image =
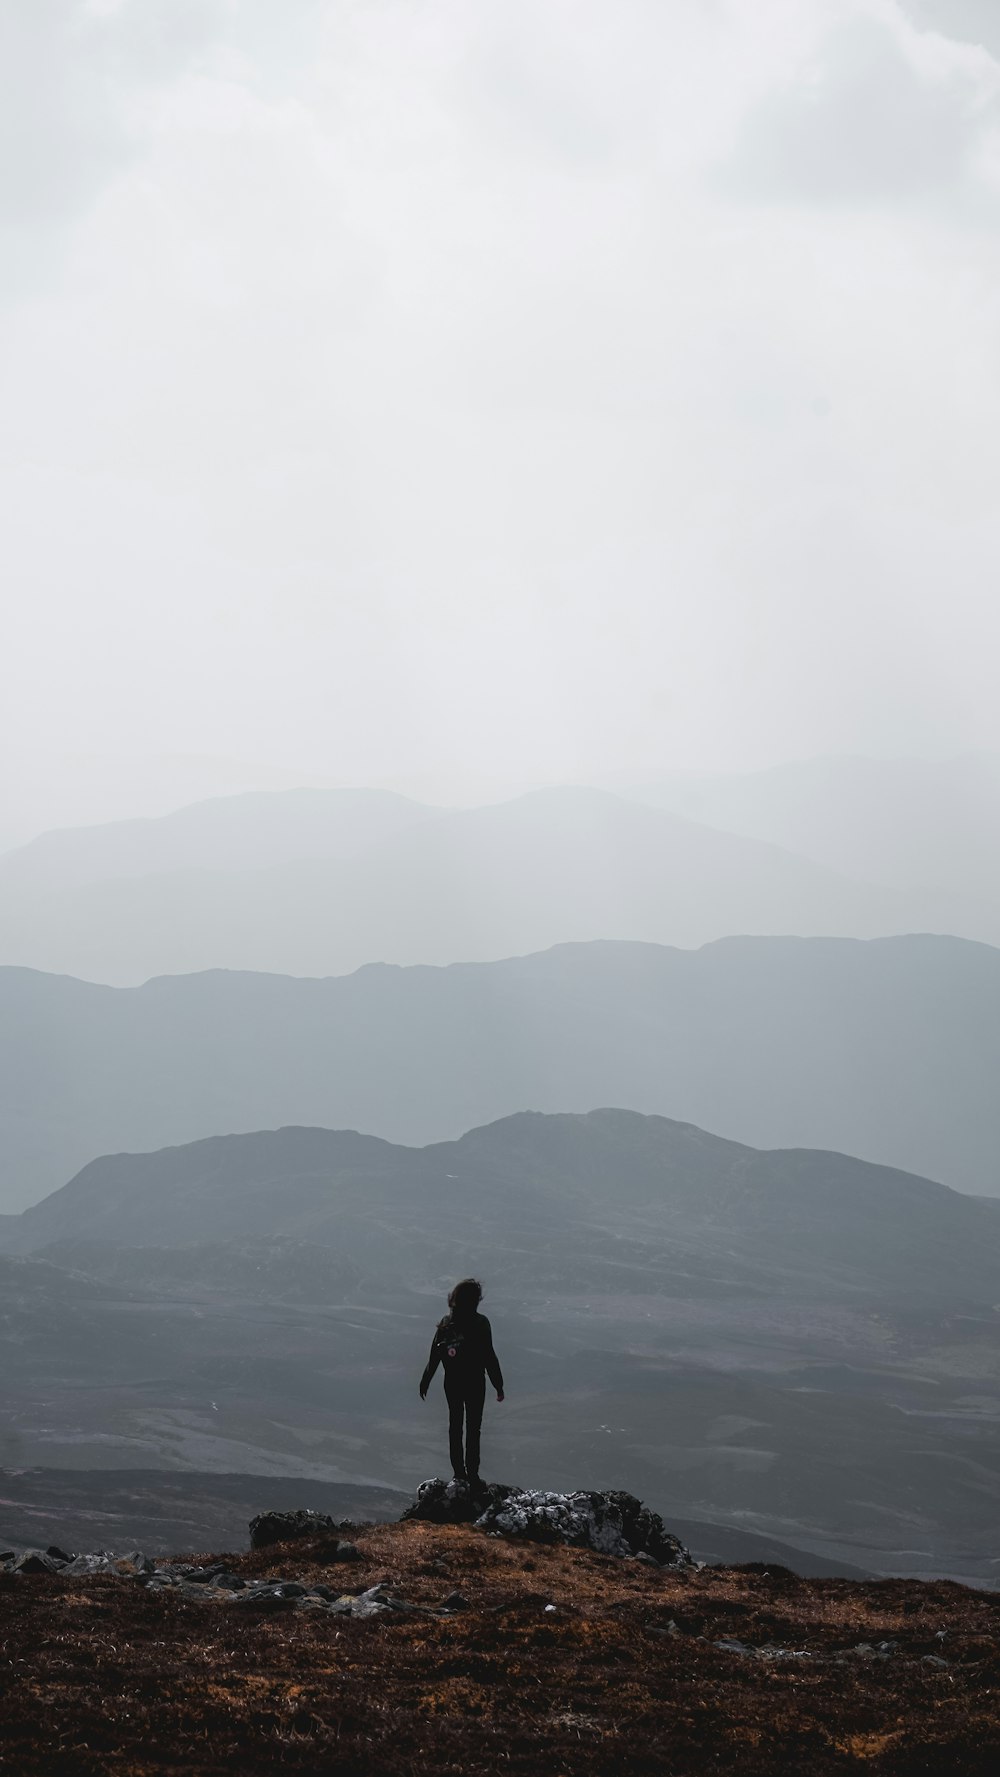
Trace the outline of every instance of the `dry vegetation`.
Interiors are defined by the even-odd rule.
[[[470,1607],[450,1616],[404,1615],[360,1621],[294,1611],[262,1618],[224,1600],[148,1593],[130,1579],[0,1576],[0,1770],[75,1777],[112,1771],[118,1777],[257,1772],[426,1774],[611,1773],[839,1773],[856,1770],[895,1777],[992,1776],[1000,1764],[1000,1599],[946,1583],[805,1581],[777,1569],[716,1569],[685,1575],[572,1550],[509,1544],[466,1529],[412,1523],[362,1531],[363,1566],[320,1568],[301,1545],[231,1559],[232,1572],[318,1580],[355,1590],[387,1579],[405,1600],[436,1609],[457,1588]],[[725,1638],[785,1652],[752,1655],[717,1648]],[[874,1651],[880,1642],[899,1643],[886,1657]]]

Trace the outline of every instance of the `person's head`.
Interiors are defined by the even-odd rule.
[[[448,1307],[452,1314],[460,1317],[470,1317],[476,1313],[483,1296],[482,1285],[475,1278],[466,1278],[455,1285],[448,1295]]]

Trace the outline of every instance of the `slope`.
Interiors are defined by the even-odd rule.
[[[432,1142],[520,1109],[587,1110],[606,1103],[674,1116],[757,1145],[820,1145],[934,1176],[973,1193],[999,1191],[1000,951],[955,939],[926,937],[877,940],[732,939],[692,952],[632,944],[577,945],[494,964],[402,969],[375,965],[343,978],[312,980],[219,972],[159,979],[125,991],[26,971],[0,969],[0,1209],[18,1209],[56,1187],[95,1155],[286,1123],[351,1127],[403,1142]]]
[[[979,754],[944,761],[882,760],[860,757],[817,758],[743,774],[660,777],[630,786],[631,793],[642,802],[733,832],[785,847],[845,875],[889,887],[930,890],[945,896],[963,896],[995,904],[1000,890],[1000,755]]]
[[[867,1570],[990,1578],[995,1554],[995,1477],[1000,1464],[1000,1322],[993,1306],[1000,1253],[1000,1220],[991,1206],[927,1181],[823,1152],[758,1152],[667,1120],[608,1110],[581,1117],[519,1116],[420,1151],[326,1130],[290,1129],[99,1161],[20,1220],[20,1256],[2,1260],[6,1462],[13,1467],[189,1468],[405,1489],[441,1464],[441,1399],[419,1403],[415,1384],[447,1284],[465,1271],[483,1271],[510,1399],[488,1415],[485,1449],[489,1475],[546,1486],[629,1486],[674,1515],[759,1535]],[[301,1254],[300,1289],[288,1287]]]
[[[314,833],[305,858],[243,831],[239,848],[202,835],[199,867],[186,862],[137,874],[138,860],[156,856],[152,841],[127,855],[107,844],[102,855],[131,872],[76,880],[46,866],[63,848],[51,842],[17,855],[0,872],[0,963],[35,967],[115,984],[138,983],[154,975],[220,967],[316,975],[344,972],[373,961],[434,964],[503,958],[568,941],[627,939],[695,946],[733,932],[871,936],[925,928],[987,938],[1000,930],[993,913],[930,895],[921,898],[854,882],[772,845],[722,832],[594,790],[562,789],[535,793],[494,807],[420,817],[394,809],[395,830],[356,848],[353,855],[322,855]],[[256,809],[267,807],[273,834],[282,798],[250,798]],[[220,868],[221,859],[239,849],[254,866]],[[226,803],[198,816],[223,820]],[[193,852],[178,843],[170,856],[189,859]]]

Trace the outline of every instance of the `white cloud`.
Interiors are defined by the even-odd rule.
[[[60,249],[5,315],[0,451],[11,584],[9,734],[85,746],[312,761],[323,775],[381,778],[462,762],[546,776],[585,774],[597,764],[718,763],[834,748],[997,744],[984,673],[997,639],[992,597],[1000,550],[993,522],[996,238],[991,207],[993,64],[977,49],[921,34],[894,6],[823,0],[625,0],[613,10],[592,0],[369,0],[181,6],[128,0],[114,11],[49,6],[23,70],[63,120],[60,150],[71,158],[83,114],[114,152],[30,212]]]
[[[953,220],[989,199],[991,210],[997,193],[980,187],[979,153],[985,132],[1000,120],[1000,68],[939,43],[929,47],[895,27],[891,18],[857,13],[814,46],[785,87],[763,98],[748,111],[721,177],[735,196],[862,209],[928,202],[949,206]]]

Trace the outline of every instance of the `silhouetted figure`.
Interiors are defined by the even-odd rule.
[[[428,1361],[420,1381],[420,1397],[425,1400],[431,1380],[439,1365],[443,1365],[445,1391],[449,1409],[449,1435],[450,1457],[456,1480],[479,1481],[480,1438],[487,1374],[495,1389],[498,1403],[504,1400],[503,1376],[494,1350],[489,1319],[477,1311],[484,1291],[478,1281],[470,1277],[456,1284],[448,1296],[449,1314],[437,1325]]]

